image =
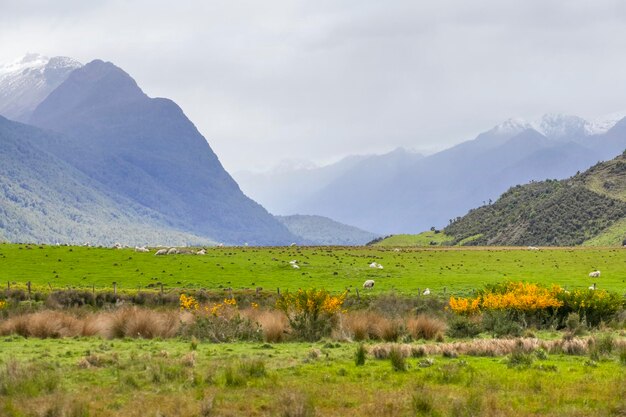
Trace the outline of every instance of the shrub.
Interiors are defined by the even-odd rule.
[[[365,347],[362,343],[360,344],[359,344],[356,350],[355,357],[355,362],[356,366],[362,366],[365,364],[366,358],[366,351]]]
[[[447,332],[448,336],[455,338],[472,338],[478,335],[482,330],[480,325],[475,319],[462,316],[456,316],[449,320]]]
[[[406,371],[407,367],[405,358],[399,347],[393,346],[389,352],[389,357],[392,367],[394,371],[402,372]]]
[[[315,341],[330,334],[336,315],[340,310],[346,296],[346,292],[338,296],[332,296],[328,291],[324,290],[308,289],[310,290],[299,290],[295,293],[289,292],[282,294],[276,303],[276,307],[285,313],[294,335],[298,338],[309,341]]]
[[[485,330],[491,332],[494,337],[511,336],[519,337],[522,334],[523,328],[519,321],[523,321],[515,311],[486,311],[483,316],[483,326]]]
[[[194,337],[200,340],[206,340],[216,343],[228,342],[242,340],[257,341],[261,340],[262,334],[258,325],[250,320],[237,314],[231,317],[219,316],[215,316],[211,314],[200,314],[196,315],[195,320],[182,326],[180,330],[181,335],[187,337]]]
[[[530,367],[532,364],[534,359],[532,355],[527,353],[520,349],[517,349],[510,354],[507,360],[507,364],[509,368],[520,367]]]
[[[604,290],[575,290],[568,292],[563,291],[558,294],[558,298],[564,304],[558,311],[558,316],[562,322],[566,322],[567,318],[570,313],[577,313],[580,317],[584,317],[588,326],[597,326],[602,322],[608,322],[615,317],[624,306],[624,300],[618,293],[611,293]]]

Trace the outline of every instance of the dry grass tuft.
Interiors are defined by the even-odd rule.
[[[107,316],[102,314],[101,319],[105,321],[101,324],[104,336],[110,338],[120,338],[124,337],[143,338],[154,338],[156,337],[167,338],[175,336],[180,326],[180,321],[178,312],[162,312],[134,307],[127,307],[119,310]]]
[[[447,329],[446,323],[441,319],[423,314],[421,314],[416,317],[410,318],[407,321],[407,328],[410,334],[414,339],[419,340],[419,339],[432,340],[445,333]]]
[[[288,323],[286,316],[282,312],[274,310],[261,310],[251,309],[244,312],[245,315],[255,322],[258,323],[261,328],[263,336],[263,341],[271,343],[276,343],[284,341],[287,333]]]
[[[53,338],[69,337],[81,335],[81,330],[80,321],[70,315],[61,312],[51,311],[42,311],[39,312],[15,316],[8,319],[0,325],[0,334],[4,335],[11,334],[18,334],[24,337]]]

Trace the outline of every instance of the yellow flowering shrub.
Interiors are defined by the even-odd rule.
[[[562,306],[563,302],[558,299],[558,295],[563,291],[559,286],[554,285],[550,288],[543,287],[533,283],[517,282],[509,282],[509,283],[493,286],[485,290],[475,298],[460,298],[451,297],[449,303],[450,309],[458,314],[471,315],[482,311],[505,310],[515,310],[523,312],[531,312],[553,308],[557,308]]]
[[[0,300],[0,310],[6,308],[6,301]]]
[[[332,329],[333,322],[336,315],[340,311],[345,299],[347,292],[334,296],[324,289],[312,289],[304,290],[300,289],[295,293],[287,292],[281,295],[276,302],[276,307],[285,313],[287,317],[291,328],[297,337],[313,341],[329,334]]]
[[[251,320],[240,315],[236,298],[227,298],[220,302],[202,305],[192,296],[181,294],[179,299],[181,310],[193,313],[194,321],[182,325],[181,334],[185,336],[194,337],[201,340],[208,340],[214,342],[224,342],[240,340],[260,340],[261,334],[259,326]]]

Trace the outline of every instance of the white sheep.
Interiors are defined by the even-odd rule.
[[[169,255],[174,254],[178,254],[179,252],[177,248],[169,248],[171,249],[167,250],[167,254]]]
[[[371,280],[366,280],[363,284],[363,288],[366,289],[370,289],[374,287],[375,281],[370,279]]]
[[[590,290],[596,290],[596,283],[593,284],[593,285],[588,288]]]
[[[298,245],[294,242],[290,244],[290,247],[294,247]]]
[[[292,268],[295,269],[300,269],[300,267],[296,264],[291,264]]]
[[[380,264],[376,262],[372,262],[369,266],[371,268],[383,269],[383,266]]]
[[[203,247],[203,249],[197,251],[196,254],[199,255],[206,255],[206,251]]]
[[[167,255],[168,251],[168,249],[162,249],[158,250],[155,254],[155,256],[166,255]]]
[[[137,247],[136,245],[135,250],[135,252],[146,253],[151,251],[145,247]]]
[[[424,296],[430,295],[431,292],[429,288],[427,288],[423,291],[422,295],[426,295]]]
[[[599,270],[595,270],[597,271],[594,271],[590,273],[589,272],[589,277],[600,277],[601,273]]]
[[[297,260],[292,260],[289,262],[292,266],[293,265],[297,264]]]

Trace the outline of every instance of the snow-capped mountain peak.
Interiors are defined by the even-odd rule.
[[[551,139],[556,139],[588,136],[587,129],[589,122],[577,116],[553,113],[547,113],[540,120],[532,123],[534,129]]]
[[[68,57],[55,57],[51,58],[35,53],[30,53],[19,59],[0,66],[0,114],[10,119],[21,121],[27,121],[34,109],[57,87],[66,79],[72,71],[83,66],[77,61]]]
[[[490,132],[494,134],[510,135],[519,133],[533,127],[530,123],[523,119],[519,118],[510,118],[501,123],[493,128]]]
[[[590,135],[595,134],[601,134],[605,133],[618,123],[620,121],[626,117],[626,110],[623,110],[598,117],[594,119],[588,124],[587,128]]]

